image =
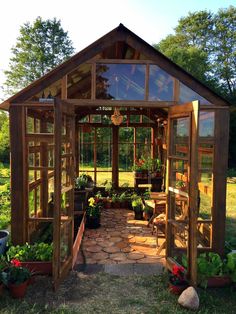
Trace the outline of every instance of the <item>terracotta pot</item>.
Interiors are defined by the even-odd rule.
[[[25,296],[28,284],[28,280],[18,285],[13,284],[9,284],[8,286],[10,291],[11,296],[14,298],[23,298]]]
[[[207,287],[224,287],[230,285],[232,282],[231,278],[227,276],[212,276],[214,277],[209,277],[207,281]]]
[[[169,291],[174,294],[176,295],[180,295],[188,286],[188,284],[178,285],[174,285],[170,283],[169,284]]]

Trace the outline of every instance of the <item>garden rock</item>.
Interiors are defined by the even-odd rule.
[[[183,291],[178,300],[178,303],[184,307],[188,309],[195,310],[197,310],[199,307],[199,299],[198,295],[196,291],[193,287],[188,287],[187,289]]]

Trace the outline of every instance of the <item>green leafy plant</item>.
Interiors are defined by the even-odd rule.
[[[41,242],[30,245],[32,244],[27,243],[24,245],[11,246],[7,252],[7,256],[8,260],[15,259],[17,259],[22,262],[31,261],[50,261],[52,260],[53,250],[53,246],[54,245]]]
[[[93,183],[92,177],[89,175],[84,173],[83,172],[80,176],[75,179],[75,187],[78,189],[83,189],[87,187],[91,187]]]
[[[135,194],[134,193],[131,197],[131,201],[132,201],[131,203],[134,211],[139,212],[143,210],[143,206],[142,199],[139,195]]]
[[[228,253],[227,256],[226,268],[233,282],[236,283],[236,253]]]

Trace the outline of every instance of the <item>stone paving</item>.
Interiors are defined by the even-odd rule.
[[[101,264],[105,265],[112,264],[129,264],[140,263],[147,264],[160,263],[164,264],[164,257],[165,251],[163,250],[160,255],[156,255],[156,238],[154,234],[153,236],[151,227],[147,227],[147,221],[135,220],[133,211],[126,209],[104,209],[101,216],[101,227],[97,229],[86,229],[82,243],[83,252],[86,265],[87,264]],[[78,257],[77,264],[80,264],[84,262],[80,253]],[[159,239],[159,244],[161,244],[164,239]]]

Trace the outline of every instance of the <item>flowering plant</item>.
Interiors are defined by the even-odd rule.
[[[20,261],[16,259],[12,259],[14,260],[11,260],[10,265],[6,270],[4,274],[5,280],[4,280],[6,284],[11,284],[20,285],[20,284],[25,282],[26,281],[31,277],[31,273],[30,272],[27,268],[23,267],[22,266]]]
[[[100,217],[100,213],[103,206],[103,203],[101,199],[97,197],[90,197],[88,200],[89,205],[86,210],[86,212],[87,216],[94,217]]]
[[[135,163],[133,169],[133,170],[138,171],[143,171],[141,170],[150,171],[159,171],[161,168],[161,161],[158,159],[154,159],[150,157],[145,158],[144,156],[140,156],[142,157],[138,159],[135,159]]]
[[[184,267],[180,266],[174,265],[172,269],[172,274],[170,276],[170,281],[172,285],[183,285],[187,283],[185,277],[185,272]]]

